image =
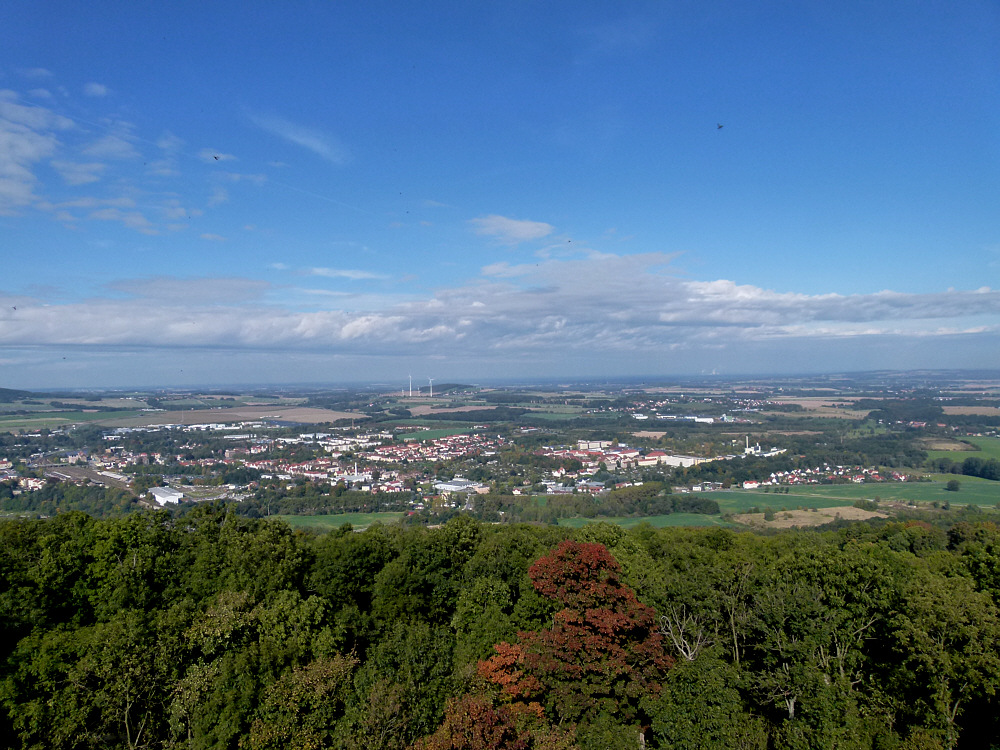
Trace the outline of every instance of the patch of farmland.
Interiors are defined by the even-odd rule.
[[[290,406],[241,406],[228,408],[204,410],[149,412],[130,418],[123,418],[119,415],[105,414],[100,423],[112,426],[135,426],[173,424],[195,425],[202,424],[268,420],[312,424],[324,423],[350,419],[361,421],[368,419],[367,415],[355,413],[343,412],[314,407]]]
[[[1000,407],[986,406],[973,406],[943,406],[944,414],[957,415],[1000,416]]]
[[[842,507],[816,508],[807,510],[776,511],[772,520],[765,520],[765,513],[745,514],[733,515],[733,520],[746,525],[757,528],[786,529],[798,527],[806,527],[823,525],[838,520],[849,520],[854,521],[888,517],[887,513],[869,511],[851,506]]]

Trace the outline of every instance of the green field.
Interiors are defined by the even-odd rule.
[[[718,502],[723,513],[742,513],[754,506],[764,509],[798,508],[821,508],[851,505],[858,500],[871,500],[877,497],[884,501],[899,502],[969,504],[993,506],[1000,502],[1000,482],[953,475],[933,475],[933,482],[830,485],[791,488],[788,494],[768,492],[761,490],[730,490],[705,493]],[[950,492],[945,489],[946,482],[951,479],[959,479],[962,488],[957,492]]]
[[[934,460],[941,458],[947,458],[958,463],[969,457],[974,456],[984,459],[1000,459],[1000,438],[978,437],[968,437],[961,440],[975,445],[979,450],[973,451],[963,451],[931,450],[927,451],[929,459]]]
[[[797,491],[793,489],[788,494],[778,493],[766,493],[760,490],[723,490],[704,493],[706,497],[718,502],[722,514],[735,513],[745,513],[754,507],[764,510],[796,509],[800,506],[807,508],[822,508],[850,506],[859,498],[871,498],[873,494],[851,496],[831,495],[823,492],[824,488],[818,487],[814,489]],[[853,486],[848,489],[857,488]]]
[[[560,526],[576,529],[591,523],[607,522],[628,529],[647,523],[656,528],[673,527],[736,526],[725,521],[718,516],[688,513],[676,513],[672,514],[644,517],[605,517],[589,519],[585,518],[577,518],[559,519]]]
[[[138,416],[144,412],[137,411],[95,412],[40,412],[34,415],[0,415],[0,431],[23,431],[66,426],[74,424],[90,422],[105,422],[111,419],[118,419]]]
[[[326,515],[303,516],[297,515],[285,515],[273,516],[286,522],[294,529],[304,529],[320,531],[328,531],[338,529],[346,523],[350,524],[355,530],[361,530],[376,522],[391,524],[397,522],[405,514],[401,512],[382,512],[380,513],[350,513]]]

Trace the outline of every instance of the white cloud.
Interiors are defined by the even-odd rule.
[[[552,225],[542,222],[512,219],[495,214],[476,218],[469,221],[474,225],[477,234],[492,236],[507,244],[518,244],[525,241],[541,239],[555,231]]]
[[[53,73],[47,69],[39,67],[31,68],[23,69],[19,71],[24,77],[35,80],[47,79],[52,77]]]
[[[201,209],[193,208],[184,205],[179,199],[171,198],[163,201],[160,207],[160,210],[164,219],[171,220],[189,219],[193,216],[200,216],[204,213]]]
[[[380,279],[389,278],[382,274],[361,270],[353,269],[337,269],[329,268],[315,267],[308,270],[309,275],[333,278],[343,278],[353,280]]]
[[[106,169],[106,165],[98,162],[82,163],[63,161],[54,161],[50,163],[68,185],[81,185],[91,183],[100,180],[102,172]]]
[[[161,177],[172,177],[179,176],[180,172],[177,168],[175,161],[171,159],[148,161],[147,170],[149,174]]]
[[[120,222],[125,226],[145,234],[152,235],[158,234],[158,231],[152,223],[139,211],[123,211],[118,208],[104,208],[91,212],[88,216],[89,219],[104,221]]]
[[[139,154],[131,142],[121,135],[111,133],[97,139],[83,148],[82,153],[86,156],[98,159],[116,159],[125,160],[137,158]]]
[[[19,104],[17,94],[8,90],[0,90],[0,215],[11,215],[32,204],[38,198],[34,193],[39,180],[33,170],[37,163],[52,156],[57,150],[60,144],[56,133],[73,128],[73,122],[42,107]]]
[[[263,185],[267,180],[266,175],[260,174],[248,174],[228,172],[220,172],[215,176],[235,183],[244,182],[248,182],[257,185]]]
[[[201,239],[218,242],[223,242],[227,241],[227,238],[221,235],[213,233],[204,233],[200,235]]]
[[[105,199],[101,199],[91,196],[86,196],[64,201],[54,204],[43,204],[39,207],[47,210],[53,207],[58,208],[79,208],[88,209],[104,207],[125,208],[131,208],[135,207],[135,200],[129,197],[121,197]]]
[[[258,127],[291,143],[306,149],[334,164],[339,165],[346,163],[349,157],[348,151],[333,135],[318,130],[302,126],[277,116],[261,115],[254,115],[249,118]]]
[[[185,141],[169,131],[164,131],[156,141],[156,146],[163,151],[162,158],[147,162],[147,173],[161,177],[175,177],[181,175],[177,165],[177,159],[185,145]]]
[[[88,82],[84,87],[83,91],[86,96],[99,98],[107,96],[110,92],[109,88],[106,85],[94,82]]]
[[[176,152],[181,150],[185,144],[184,140],[169,131],[165,131],[156,141],[157,147],[169,152]]]
[[[229,199],[229,193],[223,188],[216,185],[206,204],[211,207],[226,203]]]

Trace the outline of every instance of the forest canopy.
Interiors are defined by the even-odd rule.
[[[0,521],[0,732],[24,748],[407,748],[564,748],[639,747],[640,736],[647,748],[766,747],[932,748],[985,747],[997,735],[1000,629],[997,607],[1000,529],[990,523],[959,523],[946,532],[918,522],[846,527],[836,532],[791,532],[768,537],[722,529],[633,529],[596,523],[574,532],[553,526],[489,525],[458,516],[439,528],[375,526],[317,536],[294,533],[283,523],[242,518],[219,506],[201,506],[183,517],[148,511],[102,521],[74,511],[46,520]]]

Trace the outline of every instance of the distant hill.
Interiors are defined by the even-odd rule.
[[[35,397],[34,393],[28,391],[0,388],[0,403],[7,403],[28,398]]]

